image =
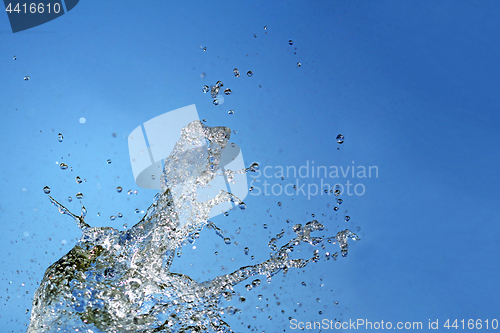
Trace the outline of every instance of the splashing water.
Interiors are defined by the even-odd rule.
[[[90,333],[105,332],[233,332],[222,316],[221,297],[231,291],[235,285],[255,275],[262,275],[269,279],[279,271],[304,267],[310,262],[320,260],[319,250],[314,252],[314,256],[308,259],[291,259],[289,255],[295,247],[305,241],[313,246],[334,239],[339,243],[343,257],[347,254],[347,238],[358,240],[358,236],[348,230],[341,231],[335,236],[328,238],[310,236],[312,232],[323,230],[323,225],[316,220],[294,226],[295,237],[279,248],[274,243],[284,235],[284,230],[269,243],[274,252],[267,261],[254,265],[243,267],[231,273],[219,276],[209,281],[197,282],[187,276],[170,271],[175,254],[187,242],[196,238],[203,227],[217,228],[207,219],[212,208],[225,201],[242,202],[235,196],[221,190],[217,196],[205,202],[198,202],[196,191],[207,184],[217,176],[218,164],[231,132],[227,127],[209,127],[195,120],[184,128],[179,139],[165,164],[161,190],[141,221],[129,229],[120,231],[110,227],[90,227],[84,220],[87,211],[84,207],[80,216],[75,215],[50,196],[50,200],[61,212],[73,218],[84,234],[72,250],[48,268],[34,297],[32,314],[28,332],[73,332],[77,331]],[[250,168],[235,171],[225,170],[226,175],[254,171]],[[261,280],[255,279],[251,284],[257,286]]]

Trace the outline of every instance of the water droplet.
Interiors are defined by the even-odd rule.
[[[233,73],[235,77],[239,77],[240,75],[239,70],[236,68],[234,68],[233,71]]]
[[[133,193],[134,192],[130,189],[131,190],[128,190],[127,194],[129,195]]]
[[[299,62],[297,62],[297,67],[301,67],[301,63]]]
[[[126,223],[124,223],[123,226],[124,229],[127,229],[128,228],[128,224]]]
[[[264,26],[264,30],[267,30],[267,26]]]
[[[224,216],[227,216],[225,217],[229,216],[229,213],[228,212],[224,212]]]
[[[114,221],[116,218],[114,215],[111,215],[110,218],[110,220]]]
[[[82,125],[83,124],[86,122],[86,118],[82,117],[79,119],[79,121]]]
[[[345,222],[348,222],[350,220],[350,216],[345,216],[345,220],[344,218]]]
[[[72,198],[70,195],[68,198],[68,202],[72,202]]]
[[[58,135],[58,140],[59,142],[63,142],[63,136],[60,132]]]
[[[62,170],[64,170],[68,169],[68,165],[67,165],[64,163],[60,163],[60,165],[59,165]]]
[[[82,199],[83,198],[83,194],[80,192],[78,193],[74,196],[78,199]]]
[[[247,76],[251,77],[253,74],[253,72],[252,71],[248,71],[247,74]]]
[[[268,225],[267,224],[263,224],[263,228],[266,229],[268,228]]]
[[[121,213],[119,213],[117,214],[118,218],[122,218],[123,216],[123,214]]]
[[[249,251],[249,248],[247,247],[245,247],[244,250],[245,255],[248,255]]]
[[[217,81],[215,87],[220,88],[224,86],[223,82],[221,81]]]
[[[343,200],[339,198],[338,200],[337,198],[337,202],[339,205],[342,204]]]
[[[43,190],[45,194],[49,194],[50,192],[50,187],[49,186],[45,186],[43,189]]]
[[[241,210],[245,210],[246,208],[246,204],[244,202],[240,202],[239,207]]]
[[[334,209],[334,211],[338,211],[339,209],[339,207],[335,206]]]
[[[342,144],[344,141],[344,136],[342,134],[338,134],[336,138],[337,143]]]
[[[202,51],[203,49],[204,53],[207,49],[207,47],[203,47]]]
[[[280,206],[281,208],[282,204],[281,202],[280,202],[278,202],[278,206]]]
[[[232,89],[227,88],[224,90],[224,94],[226,95],[230,95],[232,91],[230,90]]]
[[[289,40],[289,45],[293,45],[293,41],[291,40]]]
[[[116,189],[117,192],[120,193],[122,192],[122,187],[118,186]]]
[[[204,85],[203,88],[203,93],[207,93],[210,89],[208,85]]]
[[[231,244],[231,242],[230,238],[226,238],[228,237],[224,238],[225,245],[226,244],[228,245]]]
[[[78,175],[75,179],[76,182],[80,184],[81,182],[82,184],[82,180]]]
[[[341,194],[340,190],[336,189],[338,190],[335,190],[334,194],[336,195],[334,196],[339,196]]]
[[[13,60],[17,60],[17,57],[15,56],[13,56]]]
[[[230,110],[229,109],[228,114],[234,114],[234,110]]]
[[[112,163],[110,159],[108,159],[107,162],[107,164],[111,164]]]
[[[254,38],[257,38],[257,34],[254,34]]]
[[[250,171],[254,172],[258,170],[259,170],[259,164],[255,162],[256,163],[254,163],[249,167]]]
[[[141,211],[139,209],[135,209],[135,213],[139,213]]]
[[[217,106],[218,104],[219,106],[219,101],[216,99],[214,99],[213,102],[213,104]]]
[[[30,77],[29,76],[25,76],[24,79],[26,81],[30,80]]]

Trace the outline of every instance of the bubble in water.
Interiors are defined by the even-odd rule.
[[[78,199],[82,199],[83,198],[83,194],[80,192],[78,193],[74,196]]]
[[[63,142],[63,136],[60,132],[58,135],[58,140],[59,142]]]
[[[50,192],[50,187],[49,186],[45,186],[43,189],[43,190],[45,194],[49,194]]]
[[[251,77],[252,75],[253,77],[253,72],[252,71],[248,71],[247,74],[247,76]]]
[[[232,91],[230,90],[232,89],[227,88],[224,90],[224,94],[226,95],[230,95]]]
[[[234,110],[230,110],[229,109],[228,114],[234,114]]]
[[[80,184],[81,182],[82,184],[82,180],[78,175],[75,179],[76,182]]]
[[[25,76],[24,79],[26,81],[30,80],[30,77],[29,76]]]
[[[112,162],[109,158],[107,161],[107,164],[111,164]]]
[[[213,102],[213,104],[217,106],[218,104],[219,106],[219,101],[216,99],[214,99]]]
[[[289,40],[289,45],[293,45],[293,41],[291,40]]]
[[[122,187],[120,186],[119,185],[116,189],[117,192],[120,193],[122,192]]]
[[[348,222],[350,220],[350,216],[345,216],[345,222]]]
[[[61,162],[60,165],[59,165],[62,170],[64,170],[68,169],[68,165],[66,165],[66,164]]]
[[[344,136],[342,134],[338,134],[336,138],[337,143],[342,144],[344,141]]]
[[[239,77],[240,75],[239,70],[236,68],[234,68],[233,71],[233,73],[235,77]]]
[[[86,118],[82,117],[79,119],[79,121],[82,125],[83,124],[86,122]]]
[[[301,67],[301,63],[299,62],[297,62],[297,67]]]

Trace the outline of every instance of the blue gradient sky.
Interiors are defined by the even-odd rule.
[[[122,228],[122,223],[135,224],[141,217],[134,209],[146,210],[156,192],[137,188],[131,172],[126,136],[137,126],[162,113],[194,103],[208,126],[226,125],[237,131],[230,139],[241,147],[247,165],[257,160],[261,166],[301,166],[314,161],[315,165],[336,166],[362,165],[379,167],[379,178],[348,180],[365,185],[366,193],[361,196],[340,195],[344,202],[335,213],[333,196],[248,196],[246,209],[213,219],[234,241],[228,246],[212,232],[204,230],[195,250],[187,247],[173,268],[200,281],[268,258],[268,240],[281,230],[316,218],[325,224],[327,235],[344,228],[361,229],[362,242],[350,242],[350,255],[335,262],[322,261],[277,277],[248,293],[242,284],[236,290],[248,299],[244,304],[232,301],[242,312],[226,319],[236,331],[248,331],[248,325],[261,331],[290,331],[288,317],[303,321],[327,319],[413,322],[439,319],[440,329],[446,319],[500,319],[498,298],[500,274],[498,195],[499,96],[497,92],[500,73],[498,41],[500,4],[494,1],[463,1],[405,2],[395,1],[251,2],[81,1],[70,13],[36,28],[12,34],[6,14],[0,16],[0,149],[2,153],[1,175],[0,232],[3,236],[0,281],[0,326],[4,332],[25,332],[33,294],[47,267],[71,249],[81,234],[72,219],[60,215],[43,193],[43,187],[49,185],[53,196],[77,212],[81,207],[74,194],[82,191],[90,225]],[[214,106],[202,87],[220,80],[234,92],[222,105]],[[313,248],[304,245],[296,256],[310,257]],[[270,178],[268,182],[286,184],[297,180]],[[55,161],[67,163],[74,170],[60,170]],[[121,212],[125,217],[110,222],[109,216]],[[341,146],[334,139],[341,132],[346,138]],[[249,245],[254,262],[242,252]],[[236,66],[243,75],[237,79],[232,74]],[[137,195],[126,195],[127,189],[139,189]],[[75,183],[76,175],[88,180],[82,184]],[[338,246],[327,244],[327,251],[338,251]],[[352,216],[349,223],[342,222],[345,214]],[[62,143],[56,139],[59,132],[65,137]],[[124,192],[116,193],[115,186],[123,186]],[[300,179],[309,184],[320,179]]]

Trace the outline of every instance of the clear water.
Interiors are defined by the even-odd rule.
[[[82,236],[73,249],[47,269],[34,298],[31,319],[28,332],[108,332],[233,332],[224,319],[224,314],[234,314],[236,310],[232,305],[225,308],[221,305],[221,298],[230,299],[233,293],[233,287],[245,280],[252,279],[246,289],[260,286],[260,277],[268,280],[277,273],[295,268],[302,268],[313,261],[337,259],[338,253],[329,254],[316,249],[310,258],[290,258],[294,248],[304,242],[314,246],[327,242],[338,242],[342,256],[346,256],[348,252],[348,239],[359,240],[358,236],[347,229],[331,236],[315,235],[324,229],[323,225],[315,220],[293,226],[294,237],[280,247],[275,244],[284,234],[284,230],[270,240],[268,245],[273,251],[269,259],[256,265],[246,266],[207,281],[199,282],[170,270],[177,253],[183,245],[194,242],[204,227],[212,228],[226,241],[221,230],[207,218],[212,208],[225,201],[235,201],[242,210],[247,206],[232,194],[222,191],[214,198],[204,202],[197,202],[197,189],[205,186],[216,177],[221,154],[230,138],[231,130],[226,127],[209,127],[196,120],[185,127],[173,151],[165,163],[161,190],[141,221],[128,230],[120,231],[110,227],[90,227],[85,221],[86,210],[83,206],[80,216],[75,215],[49,195],[50,200],[61,212],[73,218],[82,231]],[[255,164],[244,170],[224,170],[230,180],[234,174],[254,171],[259,167]]]

